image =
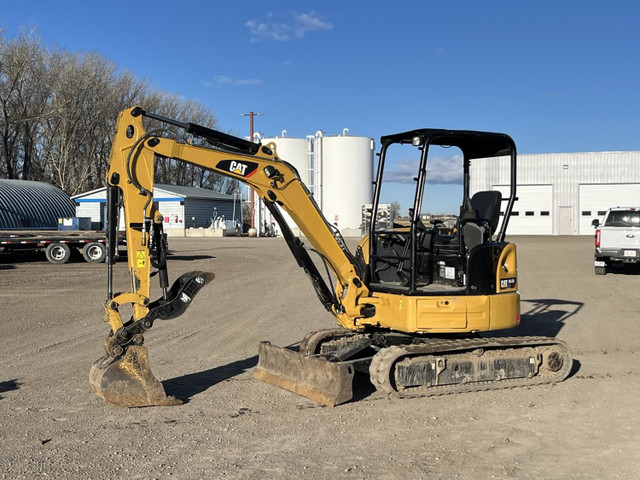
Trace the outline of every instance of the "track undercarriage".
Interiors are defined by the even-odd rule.
[[[322,378],[315,389],[323,394],[306,395],[304,389],[289,387],[306,383],[304,379],[296,378],[297,373],[287,374],[288,366],[272,368],[276,374],[270,379],[262,379],[331,406],[348,401],[353,396],[350,386],[355,371],[366,374],[377,390],[402,397],[418,397],[536,385],[560,382],[568,376],[573,365],[569,349],[563,341],[547,337],[459,337],[437,338],[417,337],[390,332],[355,333],[345,329],[335,328],[311,332],[301,341],[299,353],[286,353],[287,359],[280,362],[284,365],[297,355],[297,372],[306,371],[299,364],[304,363],[307,370],[324,370]],[[277,357],[283,349],[268,345],[269,351],[261,351],[260,359]],[[257,372],[269,368],[259,364]],[[284,383],[273,378],[288,378]]]

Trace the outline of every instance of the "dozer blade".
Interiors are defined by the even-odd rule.
[[[294,351],[272,345],[268,342],[259,342],[259,359],[253,376],[257,379],[293,392],[330,407],[346,402],[353,397],[352,388],[354,369],[352,365],[338,362],[332,362],[319,357],[306,356]]]
[[[123,356],[114,358],[107,355],[97,360],[92,366],[89,377],[91,390],[105,400],[117,406],[129,407],[166,406],[180,405],[182,401],[172,396],[167,396],[161,382],[155,377],[151,371],[146,347],[132,345],[127,348],[126,352]]]

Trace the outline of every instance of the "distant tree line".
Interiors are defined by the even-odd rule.
[[[72,53],[62,49],[43,47],[39,38],[27,32],[8,41],[0,30],[0,178],[42,181],[57,186],[70,195],[102,187],[118,114],[122,109],[137,105],[161,115],[215,128],[218,122],[211,111],[199,103],[150,88],[147,81],[137,78],[130,72],[120,70],[115,63],[94,52]],[[157,159],[156,164],[156,183],[205,187],[229,194],[237,188],[236,181],[188,164],[168,159]],[[163,129],[181,140],[186,140],[185,134],[176,127],[162,125]],[[153,122],[144,122],[148,129],[154,128]]]

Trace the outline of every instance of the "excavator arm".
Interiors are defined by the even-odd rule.
[[[293,166],[278,158],[274,143],[264,146],[198,125],[180,122],[134,107],[120,113],[106,177],[108,197],[108,289],[105,319],[111,330],[105,342],[106,355],[95,364],[90,376],[91,388],[99,395],[113,403],[130,406],[174,404],[176,400],[165,395],[159,381],[151,374],[143,334],[152,327],[155,320],[175,318],[184,312],[197,292],[214,277],[211,273],[193,272],[182,274],[170,288],[166,260],[167,241],[163,229],[164,217],[153,201],[154,165],[155,158],[168,158],[189,163],[235,179],[253,188],[279,223],[286,241],[298,263],[309,276],[322,304],[335,315],[340,326],[352,330],[358,330],[357,319],[363,316],[360,300],[370,294],[362,279],[359,264],[348,250],[339,232],[326,220]],[[116,253],[119,204],[123,206],[130,291],[117,293],[112,290]],[[300,239],[292,233],[276,204],[289,214],[313,248],[328,265],[336,279],[335,291],[330,289]],[[146,131],[143,122],[144,118],[179,127],[196,137],[204,139],[211,147],[182,143],[163,135],[163,130]],[[150,298],[150,282],[152,268],[156,268],[163,296],[153,302]],[[131,319],[122,319],[121,306],[131,304]]]
[[[129,266],[132,273],[132,290],[148,298],[150,266],[145,260],[149,255],[149,246],[153,241],[153,233],[160,230],[164,217],[153,204],[153,183],[154,157],[163,157],[186,162],[238,180],[254,189],[276,218],[282,218],[276,204],[289,214],[314,249],[329,265],[337,280],[337,291],[332,293],[322,279],[299,239],[290,234],[285,222],[280,222],[287,241],[299,264],[307,271],[319,293],[322,303],[338,317],[338,321],[346,328],[354,328],[354,318],[361,316],[357,298],[369,293],[361,280],[357,264],[337,230],[326,221],[313,198],[292,165],[278,158],[273,144],[264,146],[193,124],[184,124],[149,113],[137,107],[121,112],[107,176],[107,185],[120,189],[123,199],[128,250],[135,254],[129,256]],[[187,144],[144,131],[142,121],[145,116],[183,127],[188,132],[203,138],[213,145],[216,149]]]

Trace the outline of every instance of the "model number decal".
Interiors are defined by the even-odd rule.
[[[501,289],[505,289],[514,288],[516,284],[516,279],[514,278],[511,278],[507,279],[501,279],[500,282],[500,287]]]
[[[257,170],[258,164],[254,162],[244,162],[232,160],[221,160],[216,166],[217,169],[221,170],[237,175],[247,178],[253,175]]]

